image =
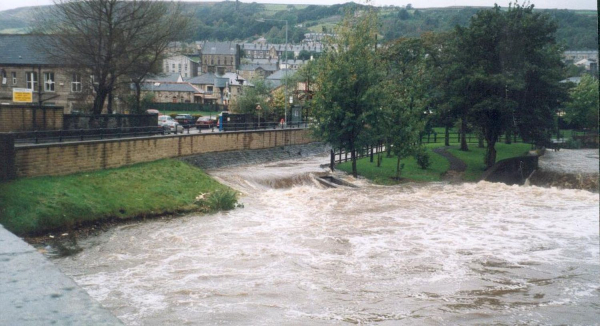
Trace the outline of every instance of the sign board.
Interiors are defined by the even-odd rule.
[[[13,88],[13,102],[20,103],[32,103],[33,101],[33,90],[31,89],[19,88]]]

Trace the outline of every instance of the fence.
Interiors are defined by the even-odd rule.
[[[129,114],[105,114],[101,115],[83,114],[65,114],[63,120],[63,130],[70,130],[93,129],[99,129],[106,128],[110,129],[128,127],[150,127],[158,125],[158,118],[156,114],[139,114],[135,115]]]
[[[277,129],[289,129],[308,128],[308,121],[302,121],[285,124],[274,122],[260,122],[256,121],[242,122],[226,122],[219,126],[219,130],[227,132],[230,131],[258,130]]]
[[[191,103],[152,103],[148,105],[148,109],[155,109],[161,111],[191,111],[214,112],[228,111],[228,106],[226,105],[209,104]]]
[[[17,132],[8,133],[14,136],[15,143],[31,143],[38,144],[43,143],[66,142],[109,139],[162,135],[166,133],[162,126],[149,126],[144,127],[132,127],[110,128],[86,129],[67,130],[47,131]]]
[[[372,163],[374,154],[381,153],[385,151],[385,147],[382,143],[372,146],[367,146],[363,148],[357,149],[355,154],[357,159],[363,158],[369,156]],[[340,164],[338,163],[346,162],[351,159],[351,153],[339,148],[337,153],[334,148],[330,152],[330,168],[333,172],[335,164]]]
[[[430,134],[425,134],[421,136],[421,143],[427,144],[436,143],[445,143],[445,134],[441,133],[428,133]],[[466,143],[478,143],[479,139],[478,135],[470,133],[466,133]],[[460,144],[461,137],[461,133],[449,133],[449,138],[451,143],[455,142]],[[521,138],[515,135],[511,138],[511,142],[517,143],[518,142],[522,142]],[[504,142],[506,138],[504,135],[501,135],[498,140],[498,142]]]

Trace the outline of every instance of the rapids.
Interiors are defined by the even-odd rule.
[[[443,183],[407,184],[390,187],[372,185],[365,181],[353,180],[359,187],[326,188],[314,179],[324,171],[318,165],[328,162],[326,156],[308,159],[210,171],[213,176],[241,192],[244,207],[228,212],[201,216],[191,215],[169,220],[159,220],[117,227],[101,235],[80,240],[82,251],[72,256],[55,258],[54,262],[92,296],[128,325],[193,325],[216,324],[258,325],[321,325],[353,323],[387,325],[457,325],[495,324],[499,325],[598,324],[600,311],[599,214],[599,195],[585,191],[512,186],[485,182],[457,185]]]

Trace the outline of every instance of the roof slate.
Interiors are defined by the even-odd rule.
[[[23,35],[5,35],[0,35],[0,64],[5,65],[65,65],[57,60],[53,60],[50,56],[42,52],[39,48],[39,44],[43,44],[43,39],[48,36],[21,34]]]

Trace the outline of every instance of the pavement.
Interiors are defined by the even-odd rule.
[[[72,280],[66,276],[52,263],[34,248],[4,228],[0,224],[0,325],[26,325],[122,325],[122,322],[92,298]]]

